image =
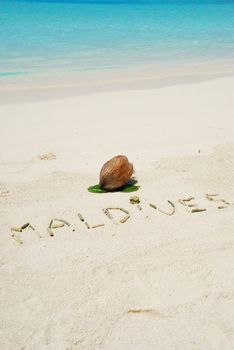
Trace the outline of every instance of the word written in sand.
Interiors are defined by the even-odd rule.
[[[115,225],[124,224],[132,217],[129,211],[121,207],[108,207],[103,209],[103,212],[108,219]],[[178,198],[177,203],[184,207],[185,211],[192,214],[205,212],[208,209],[198,206],[195,202],[195,197],[193,196]],[[47,228],[47,232],[50,237],[54,237],[56,230],[65,227],[69,228],[73,233],[75,230],[74,226],[66,220],[62,218],[52,218],[49,222]],[[23,231],[28,230],[34,231],[38,238],[42,238],[40,234],[39,235],[34,227],[28,222],[18,227],[19,226],[15,226],[11,228],[11,236],[18,244],[24,244],[20,236]],[[208,201],[216,203],[216,209],[224,209],[228,207],[233,206],[234,204],[222,198],[217,194],[206,194],[205,197]],[[174,216],[178,208],[175,203],[168,199],[168,210],[164,210],[154,203],[149,203],[149,207],[163,215],[170,216]],[[82,213],[78,212],[77,217],[80,221],[85,226],[87,230],[95,229],[104,227],[106,225],[103,223],[98,223],[91,225],[85,218]],[[129,198],[129,202],[139,210],[145,212],[140,204],[140,197],[134,196]],[[116,213],[122,214],[118,220],[116,217]]]

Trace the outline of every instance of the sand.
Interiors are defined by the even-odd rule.
[[[0,309],[1,315],[0,341],[2,350],[74,350],[78,349],[93,350],[234,350],[234,185],[234,77],[226,77],[208,81],[156,89],[107,92],[69,98],[1,105],[0,110],[0,291]],[[117,154],[126,154],[135,166],[135,174],[141,187],[135,194],[140,197],[142,210],[129,203],[130,193],[90,194],[86,187],[98,183],[99,170],[105,161]],[[122,207],[130,212],[130,218],[125,224],[116,224],[123,214],[116,212],[112,222],[102,211],[109,206]],[[52,218],[67,220],[72,226],[54,229],[54,237],[49,236],[47,228]],[[36,229],[27,228],[11,238],[11,227],[19,227],[28,222]],[[89,230],[76,216],[79,211],[91,226],[101,224],[105,226]],[[149,206],[150,202],[165,212],[171,212],[170,200],[175,206],[175,214],[169,216]],[[191,196],[195,198],[189,202],[196,207],[184,207],[178,200]],[[206,194],[218,194],[215,201],[208,200]],[[206,209],[202,212],[191,213],[193,208]]]

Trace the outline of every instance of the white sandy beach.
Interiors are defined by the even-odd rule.
[[[114,91],[68,98],[0,105],[0,296],[0,311],[1,315],[0,342],[2,350],[218,350],[234,350],[234,124],[234,76],[159,89]],[[125,154],[134,165],[136,177],[141,188],[137,193],[91,194],[86,188],[98,183],[99,171],[104,162],[118,154]],[[132,215],[126,223],[117,225],[104,215],[103,209],[112,206],[125,208]],[[55,229],[51,238],[46,230],[52,218],[61,218],[70,222],[72,226]],[[35,232],[29,228],[16,235],[24,244],[11,238],[11,227],[19,227],[28,222],[36,228]],[[191,213],[192,208],[184,207],[177,200],[191,196],[196,198],[190,202],[207,211]],[[150,207],[150,202],[165,211],[171,210],[167,200],[175,204],[175,215],[168,216]],[[79,211],[91,226],[102,223],[106,226],[89,230],[76,216]],[[128,202],[131,195],[140,196],[142,211]],[[214,198],[222,201],[209,201],[205,194],[219,194]]]

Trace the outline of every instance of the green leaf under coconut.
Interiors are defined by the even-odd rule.
[[[131,185],[125,185],[125,186],[121,188],[111,192],[122,192],[126,193],[133,192],[137,191],[140,187],[141,186]],[[88,189],[89,192],[94,193],[105,193],[110,192],[104,189],[97,184],[98,185],[90,186]]]
[[[94,193],[106,193],[108,192],[104,189],[99,186],[101,185],[93,185],[95,186],[90,186],[88,189],[89,192]]]
[[[126,186],[119,190],[122,192],[125,192],[130,193],[128,192],[133,192],[137,191],[140,187],[140,186],[133,185],[130,185]]]

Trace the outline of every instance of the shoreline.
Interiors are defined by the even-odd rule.
[[[107,71],[87,72],[73,74],[59,75],[41,76],[9,77],[0,79],[0,105],[15,103],[34,102],[39,101],[60,99],[85,95],[91,95],[108,92],[134,90],[143,90],[158,89],[171,86],[195,83],[232,76],[234,75],[234,65],[229,61],[219,62],[215,64],[211,62],[179,64],[172,65],[167,63],[151,67],[114,70]]]

